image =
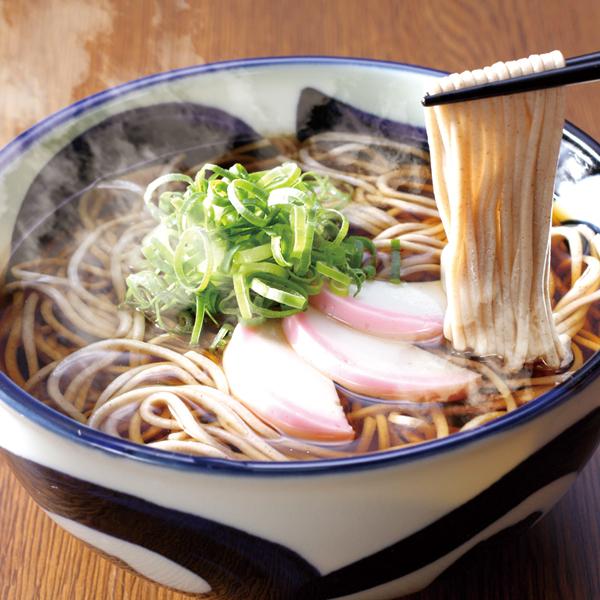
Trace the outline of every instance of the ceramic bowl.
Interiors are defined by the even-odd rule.
[[[0,446],[17,477],[44,511],[65,530],[153,581],[189,593],[229,599],[390,599],[425,587],[467,551],[505,529],[535,522],[564,494],[594,450],[600,433],[600,356],[595,356],[568,381],[514,412],[479,429],[405,449],[345,459],[284,463],[232,462],[174,454],[133,444],[84,427],[39,402],[0,374]],[[0,267],[4,267],[13,248],[25,242],[41,220],[46,228],[64,226],[51,216],[58,207],[100,178],[184,152],[200,159],[258,136],[298,132],[300,136],[323,130],[379,131],[393,138],[425,139],[420,99],[427,84],[441,73],[408,65],[357,59],[301,57],[238,61],[190,68],[147,77],[97,94],[60,111],[19,136],[0,153]],[[563,140],[555,193],[589,181],[600,169],[599,145],[580,131],[567,125]]]

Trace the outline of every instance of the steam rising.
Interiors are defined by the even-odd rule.
[[[108,87],[151,73],[204,62],[197,49],[192,35],[197,19],[192,18],[190,4],[184,0],[173,3],[146,2],[135,12],[117,0],[64,0],[60,3],[40,2],[0,2],[0,29],[2,33],[0,44],[0,81],[2,113],[11,117],[0,122],[0,144],[5,144],[15,135],[50,113],[80,98]],[[133,18],[140,20],[139,25],[149,23],[148,31],[136,38],[137,44],[128,45],[132,38],[127,34]]]
[[[92,93],[147,74],[204,62],[194,45],[193,30],[197,27],[190,13],[191,5],[181,0],[175,3],[145,2],[135,12],[117,0],[65,0],[59,3],[41,2],[0,2],[0,90],[0,110],[11,118],[0,121],[0,145],[4,144],[17,134],[53,112]],[[13,200],[23,195],[29,184],[21,173],[18,179],[3,178],[0,182],[0,227],[0,256],[4,261],[10,239],[10,229],[20,208]],[[88,148],[90,162],[102,164],[107,162],[102,154],[106,149],[99,146]],[[132,19],[137,19],[140,27],[145,24],[148,30],[136,38],[134,44],[128,33]],[[40,168],[35,163],[50,159],[53,153],[52,149],[39,148],[31,165],[34,170]],[[43,194],[36,197],[40,214],[47,213],[48,200]],[[56,178],[69,179],[68,170],[74,166],[67,161],[60,168]],[[125,136],[117,143],[130,146],[130,139]],[[69,217],[62,221],[66,232],[69,227]]]

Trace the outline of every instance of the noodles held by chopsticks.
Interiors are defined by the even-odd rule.
[[[553,186],[565,112],[565,95],[563,87],[425,109],[436,201],[448,240],[441,259],[442,277],[448,300],[444,332],[457,351],[469,351],[478,356],[501,356],[510,371],[518,371],[525,364],[541,360],[550,368],[557,369],[570,361],[569,342],[573,329],[557,327],[553,320],[549,290],[550,259],[549,252]],[[431,94],[561,67],[565,64],[561,52],[553,52],[452,75],[435,82]]]

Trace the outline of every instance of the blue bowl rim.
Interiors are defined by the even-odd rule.
[[[79,423],[37,400],[0,372],[0,399],[18,413],[60,436],[107,453],[169,468],[234,475],[287,476],[348,473],[352,471],[392,466],[463,447],[520,426],[565,402],[596,379],[600,373],[600,352],[565,382],[515,411],[480,428],[410,447],[345,458],[282,462],[236,461],[186,455],[155,449],[117,438]],[[326,64],[380,68],[412,72],[428,75],[445,75],[442,71],[405,63],[362,58],[308,55],[239,59],[181,68],[147,76],[107,89],[78,101],[52,114],[17,136],[0,151],[0,172],[38,139],[59,125],[121,95],[164,82],[216,71],[244,68],[278,66],[288,64]],[[580,129],[567,122],[565,128],[568,138],[590,154],[595,154],[600,164],[600,144]]]

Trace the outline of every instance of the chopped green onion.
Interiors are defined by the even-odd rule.
[[[390,281],[394,283],[400,283],[400,269],[401,265],[400,252],[400,239],[391,239],[391,262]]]
[[[244,263],[257,262],[263,260],[265,260],[272,257],[271,243],[261,245],[245,250],[241,250],[235,255],[234,260],[237,264]]]
[[[260,214],[264,213],[259,201],[255,204],[247,201],[249,197],[257,201],[261,200],[262,190],[253,184],[244,180],[237,179],[231,182],[227,188],[228,197],[231,203],[238,213],[251,224],[259,227],[263,227],[268,223],[268,219]],[[243,195],[245,195],[246,203],[244,200]]]
[[[156,208],[152,203],[152,199],[155,191],[162,186],[174,182],[182,182],[193,186],[193,181],[189,176],[182,174],[174,174],[167,174],[159,177],[149,184],[145,191],[143,199],[146,205],[151,211],[154,217],[157,206]]]
[[[252,312],[251,303],[248,286],[245,277],[241,272],[233,276],[233,282],[234,290],[240,313],[240,317],[244,320],[250,320],[252,317]]]
[[[209,348],[213,351],[220,350],[226,343],[228,338],[233,331],[233,325],[230,323],[226,323],[221,326],[219,330],[215,336]]]
[[[256,184],[266,190],[273,190],[279,188],[293,185],[299,178],[301,174],[301,170],[296,163],[291,162],[287,162],[270,170],[262,173]]]
[[[325,209],[326,214],[330,214],[340,220],[341,224],[336,236],[333,241],[333,245],[337,245],[341,243],[347,235],[349,230],[349,223],[348,218],[339,211],[335,209]]]
[[[269,206],[298,203],[302,204],[306,204],[309,198],[306,192],[294,188],[286,187],[276,189],[271,192],[268,198],[268,202]]]
[[[198,227],[193,227],[186,230],[180,238],[173,256],[173,264],[178,280],[184,288],[192,290],[197,293],[205,289],[211,278],[213,266],[213,251],[212,246],[205,231]]]
[[[298,292],[290,291],[286,291],[276,287],[270,286],[260,279],[253,278],[250,287],[254,291],[259,295],[284,305],[301,310],[305,308],[307,304],[307,298]]]
[[[282,236],[273,236],[271,239],[271,249],[272,255],[274,259],[277,264],[283,267],[291,267],[292,263],[285,258],[282,246]]]
[[[268,262],[261,262],[259,263],[248,263],[241,266],[240,265],[239,272],[244,275],[248,275],[258,273],[263,273],[283,279],[288,278],[288,271],[279,265]]]
[[[198,344],[203,324],[205,313],[205,305],[204,300],[201,295],[196,295],[196,310],[194,323],[190,339],[190,343],[194,345]]]
[[[317,272],[327,277],[331,280],[336,282],[344,286],[349,287],[352,282],[352,278],[335,267],[333,267],[319,260],[316,264],[316,268]]]
[[[339,209],[349,202],[350,194],[336,187],[327,177],[313,173],[303,173],[297,163],[287,162],[273,169],[250,173],[240,163],[228,168],[213,164],[205,164],[193,179],[184,173],[160,176],[147,187],[144,199],[152,215],[158,222],[157,227],[143,240],[141,252],[144,259],[137,270],[128,277],[127,303],[150,315],[161,328],[172,328],[171,323],[180,324],[174,329],[189,335],[192,344],[199,343],[205,325],[209,320],[221,329],[213,341],[213,348],[221,348],[237,319],[254,324],[270,318],[281,318],[306,309],[310,296],[318,294],[326,281],[335,293],[347,295],[351,286],[359,290],[363,282],[375,276],[376,250],[372,240],[358,236],[349,236],[349,220]],[[187,190],[165,190],[154,200],[158,189],[169,184],[186,184]]]

